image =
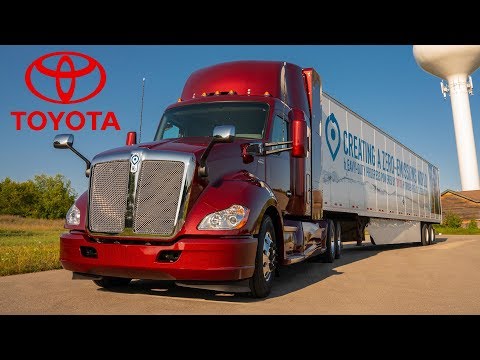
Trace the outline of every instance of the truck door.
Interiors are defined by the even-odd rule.
[[[266,165],[266,181],[273,191],[282,210],[286,212],[287,207],[291,193],[290,190],[290,151],[283,151],[276,153],[272,153],[265,157]],[[290,139],[288,118],[280,112],[276,112],[273,116],[273,120],[268,142],[282,142],[291,140]],[[272,150],[285,148],[289,145],[278,145],[268,148]]]

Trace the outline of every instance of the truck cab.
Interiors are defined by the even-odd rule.
[[[335,166],[343,165],[340,128],[348,115],[337,120],[329,108],[345,111],[336,103],[322,110],[322,87],[320,77],[315,70],[280,61],[236,61],[203,68],[190,75],[177,102],[167,107],[150,142],[136,143],[136,133],[128,133],[125,146],[103,152],[86,161],[89,190],[80,196],[67,214],[66,227],[69,232],[61,236],[60,257],[62,265],[78,279],[90,279],[105,288],[128,284],[133,279],[170,280],[181,286],[247,293],[259,298],[268,296],[280,267],[316,257],[330,263],[341,256],[342,239],[362,241],[370,214],[380,217],[375,229],[386,229],[392,217],[400,217],[395,226],[401,221],[417,232],[416,223],[408,225],[399,214],[372,213],[373,209],[334,200],[350,193],[349,187],[358,186],[363,197],[368,182],[338,176]],[[54,141],[55,148],[68,148],[81,155],[73,146],[73,135],[57,135]],[[428,234],[433,230],[427,223],[418,221],[423,233]],[[322,125],[325,129],[328,145],[323,144]],[[361,203],[367,206],[373,194]],[[331,157],[324,161],[321,156]]]

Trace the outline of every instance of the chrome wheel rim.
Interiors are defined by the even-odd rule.
[[[263,246],[263,274],[266,281],[268,282],[272,276],[273,271],[275,266],[275,255],[276,257],[275,249],[271,234],[270,232],[266,232],[264,239]]]

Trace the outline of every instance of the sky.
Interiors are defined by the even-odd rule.
[[[142,78],[146,78],[144,100],[142,141],[152,141],[159,121],[166,107],[177,100],[189,75],[197,69],[226,61],[243,60],[275,60],[291,62],[304,68],[313,67],[321,75],[323,90],[439,168],[441,190],[461,190],[450,98],[444,99],[440,91],[440,79],[423,71],[415,62],[411,45],[169,45],[91,45],[19,45],[15,46],[0,46],[0,120],[0,181],[7,177],[17,181],[25,181],[37,174],[64,174],[79,195],[88,188],[88,179],[84,176],[85,163],[70,151],[53,149],[52,143],[54,135],[71,132],[75,137],[74,147],[91,160],[95,154],[108,149],[124,145],[127,132],[139,130],[142,90]],[[25,73],[30,64],[39,57],[55,51],[76,51],[92,57],[102,64],[106,73],[106,85],[98,95],[87,101],[75,104],[57,104],[44,101],[33,95],[25,85]],[[30,129],[24,117],[21,130],[16,130],[16,118],[10,114],[14,111],[23,111],[30,113],[34,111],[51,112],[57,117],[59,113],[101,111],[96,130],[92,130],[89,115],[82,130],[72,131],[66,126],[65,115],[60,121],[58,130],[54,130],[53,121],[49,119],[45,129],[37,131]],[[57,98],[54,78],[41,76],[32,70],[32,83],[43,93]],[[471,110],[478,157],[480,141],[480,94],[470,97]],[[99,74],[96,70],[92,75],[78,80],[74,98],[87,94],[92,85],[98,83]],[[114,112],[120,128],[108,127],[103,131],[99,130],[107,112]],[[46,59],[45,67],[55,67],[56,61]],[[68,92],[69,82],[62,81],[62,90]],[[475,72],[472,76],[475,87],[479,78]],[[74,64],[76,68],[85,66],[80,62]],[[68,70],[68,64],[63,64],[62,71]]]

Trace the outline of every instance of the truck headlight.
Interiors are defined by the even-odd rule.
[[[66,221],[68,225],[79,225],[80,223],[80,210],[73,204],[68,211],[66,215]]]
[[[250,209],[240,205],[232,205],[230,208],[213,213],[209,214],[202,220],[198,226],[198,230],[231,230],[240,228],[247,222]]]

